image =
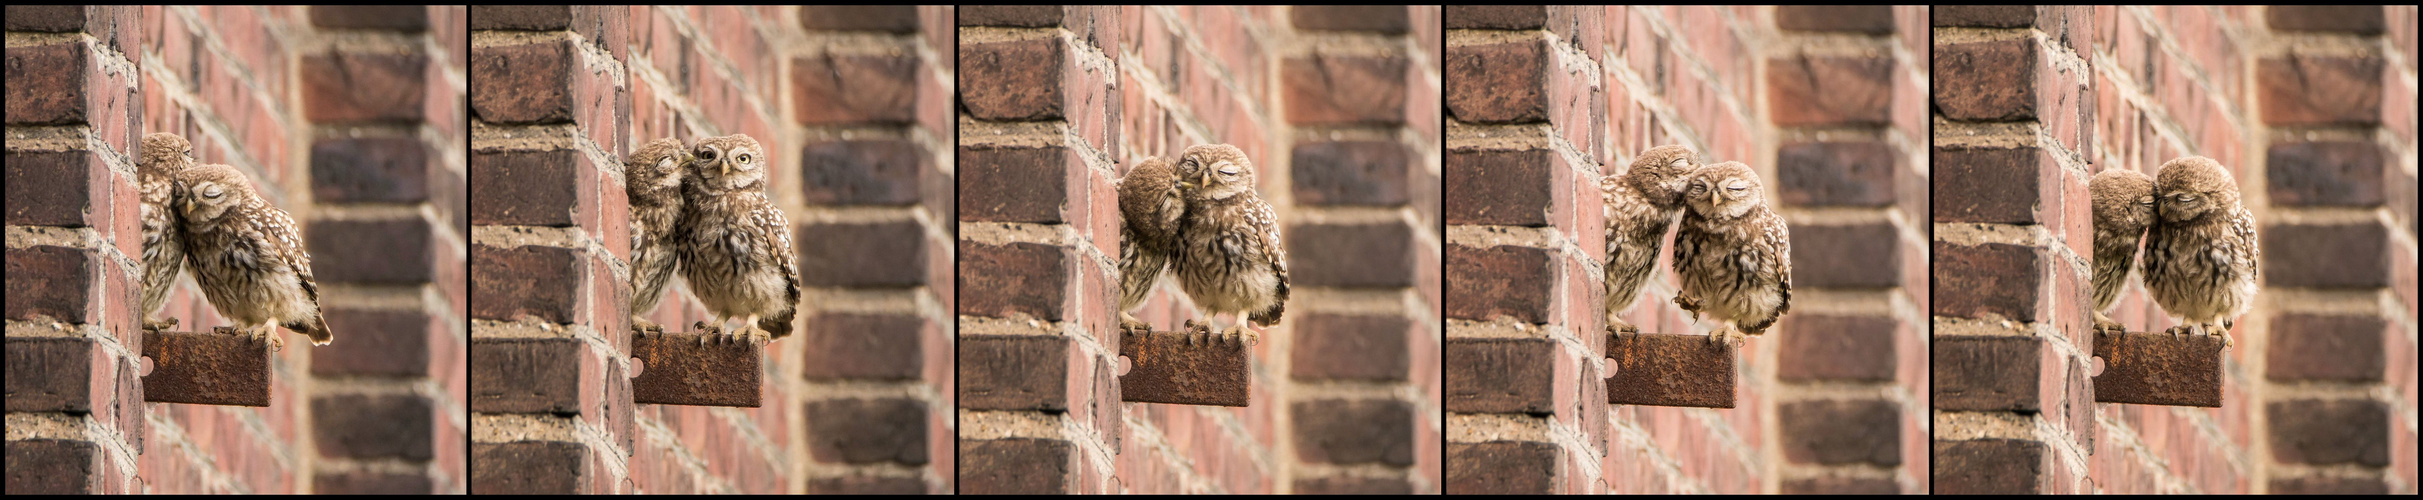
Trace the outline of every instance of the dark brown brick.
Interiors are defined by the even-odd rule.
[[[1890,117],[1893,60],[1887,56],[1801,56],[1769,59],[1767,79],[1772,120],[1778,126],[1809,125],[1889,125]]]
[[[1810,313],[1786,316],[1782,321],[1777,375],[1784,380],[1847,380],[1892,382],[1897,369],[1896,340],[1895,334],[1900,325],[1896,319],[1889,316],[1855,315],[1834,315]]]
[[[81,43],[57,44],[7,47],[5,54],[7,71],[6,100],[6,122],[12,124],[61,125],[87,122],[94,111],[92,89],[87,80],[91,77],[89,53]]]
[[[2043,371],[2048,368],[2042,362],[2045,340],[2035,337],[2002,337],[1953,336],[1935,338],[1932,343],[1932,405],[1937,410],[1973,411],[2012,411],[2031,412],[2044,411],[2047,394],[2059,388],[2041,387]]]
[[[969,5],[957,10],[957,26],[994,26],[1047,27],[1060,25],[1064,15],[1064,6],[1015,5]]]
[[[310,6],[311,23],[315,26],[323,28],[384,30],[412,32],[426,31],[430,24],[429,7],[413,5],[358,5],[336,6]]]
[[[1414,409],[1406,402],[1392,399],[1374,400],[1327,399],[1295,402],[1291,406],[1298,459],[1314,463],[1343,464],[1378,463],[1402,467],[1414,465]]]
[[[1793,463],[1837,465],[1863,463],[1886,467],[1901,466],[1901,413],[1898,404],[1888,400],[1857,400],[1829,400],[1780,403],[1777,409],[1777,418],[1784,456]]]
[[[593,472],[589,470],[591,452],[587,446],[578,443],[547,441],[525,441],[508,443],[472,443],[470,464],[471,474],[469,491],[473,494],[569,494],[582,493]]]
[[[301,55],[299,74],[302,86],[302,106],[306,118],[316,123],[369,122],[418,122],[424,118],[429,66],[428,56],[421,54],[337,52]],[[479,76],[488,77],[497,74],[482,72]]]
[[[1410,26],[1408,7],[1403,5],[1303,5],[1290,7],[1293,26],[1299,29],[1312,30],[1367,31],[1385,33],[1406,33]]]
[[[598,211],[596,166],[577,150],[550,150],[546,151],[477,151],[471,156],[470,183],[480,187],[471,191],[471,224],[571,226],[584,219],[583,214]]]
[[[960,102],[970,115],[976,119],[1029,121],[1062,119],[1065,115],[1062,109],[1065,91],[1063,77],[1067,49],[1059,37],[987,43],[964,43],[960,45],[959,74]]]
[[[915,95],[917,91],[918,58],[913,55],[838,55],[829,53],[795,58],[791,72],[798,121],[808,125],[843,124],[905,124],[915,121]]]
[[[958,213],[959,221],[1024,222],[1048,224],[1081,223],[1079,211],[1085,207],[1086,166],[1069,148],[1056,146],[1040,148],[959,148],[960,187],[958,197],[964,205]]]
[[[1534,226],[1545,226],[1551,223],[1550,214],[1568,214],[1574,202],[1567,187],[1574,181],[1571,171],[1557,153],[1544,149],[1514,151],[1465,149],[1449,151],[1444,164],[1445,184],[1457,187],[1448,191],[1445,201],[1447,223]]]
[[[1393,206],[1408,204],[1410,195],[1408,180],[1412,159],[1403,143],[1384,141],[1342,141],[1298,144],[1293,150],[1291,160],[1292,191],[1298,205],[1342,205]]]
[[[435,430],[431,403],[425,396],[414,394],[383,394],[371,395],[348,394],[313,397],[311,403],[314,434],[321,456],[353,458],[398,458],[408,460],[429,460],[433,455],[432,436]]]
[[[2384,380],[2386,361],[2384,336],[2390,327],[2384,317],[2368,315],[2293,313],[2279,313],[2271,319],[2271,345],[2265,350],[2267,378],[2275,381],[2330,380],[2356,382],[2378,382]]]
[[[2017,28],[2030,26],[2036,19],[2036,10],[2035,6],[2015,5],[1943,5],[1932,9],[1932,26],[1941,27],[1962,27]]]
[[[911,205],[919,202],[922,177],[928,173],[930,160],[924,150],[910,141],[898,139],[872,139],[811,143],[803,148],[801,156],[802,185],[806,203],[828,205]]]
[[[1411,355],[1407,345],[1413,322],[1403,315],[1357,315],[1322,313],[1303,314],[1293,331],[1296,339],[1290,359],[1319,360],[1323,362],[1292,363],[1291,376],[1300,380],[1346,379],[1385,381],[1407,381]]]
[[[1870,221],[1847,224],[1802,224],[1789,228],[1794,285],[1800,287],[1868,288],[1872,289],[1891,288],[1902,284],[1901,272],[1905,267],[1901,250],[1905,247],[1899,227],[1890,221]]]
[[[558,247],[536,246],[497,248],[482,244],[472,244],[471,278],[472,316],[480,319],[513,320],[526,315],[561,324],[573,323],[587,316],[581,300],[588,292],[591,260],[576,250]]]
[[[2279,205],[2318,206],[2379,206],[2385,201],[2384,186],[2389,180],[2384,170],[2384,158],[2380,146],[2363,142],[2300,142],[2271,144],[2267,155],[2266,180],[2272,203]]]
[[[518,6],[470,5],[468,19],[469,29],[478,30],[498,29],[503,30],[525,30],[540,31],[569,29],[572,19],[572,7],[567,5]]]
[[[961,239],[958,250],[957,275],[961,314],[995,317],[1010,317],[1015,314],[1025,314],[1047,321],[1070,320],[1068,301],[1075,300],[1070,283],[1079,264],[1070,250],[1062,247],[1021,242],[998,246]]]
[[[922,479],[909,477],[846,476],[844,477],[818,478],[810,479],[808,483],[808,493],[813,494],[863,495],[910,495],[931,493]]]
[[[2362,34],[2381,34],[2385,28],[2385,9],[2378,5],[2276,5],[2264,8],[2268,24],[2272,29],[2284,31],[2332,31]]]
[[[93,354],[94,340],[81,338],[46,337],[11,337],[6,339],[6,412],[54,412],[89,413],[108,406],[109,388],[103,387],[97,395],[93,386],[95,371],[93,364],[102,362]]]
[[[579,412],[579,383],[583,376],[579,363],[587,346],[572,338],[483,338],[474,338],[470,349],[469,380],[471,411],[497,413],[550,413],[567,414]]]
[[[1899,158],[1889,145],[1879,142],[1809,142],[1786,144],[1778,148],[1776,170],[1781,201],[1786,205],[1807,206],[1888,206],[1896,202],[1896,187]]]
[[[1451,243],[1447,246],[1445,308],[1447,317],[1458,319],[1489,320],[1499,316],[1508,316],[1528,323],[1545,324],[1553,317],[1550,304],[1556,297],[1556,283],[1563,279],[1563,261],[1544,249],[1503,245],[1481,249]]]
[[[9,31],[74,32],[86,29],[88,17],[88,7],[68,5],[8,5],[5,9],[5,29]]]
[[[2022,121],[2036,119],[2038,54],[2031,39],[2003,40],[1936,44],[1932,61],[1932,97],[1934,105],[1944,118],[1967,121]]]
[[[1496,441],[1480,443],[1448,443],[1446,448],[1445,492],[1450,495],[1529,494],[1554,494],[1560,451],[1554,444],[1525,441]]]
[[[1937,242],[1931,254],[1933,261],[1931,299],[1935,315],[1978,319],[1996,317],[2025,322],[2049,321],[2045,305],[2052,298],[2039,296],[2037,291],[2045,279],[2051,279],[2050,261],[2042,250],[2025,246],[1995,243],[1971,246]]]
[[[926,284],[928,241],[924,226],[915,219],[876,222],[806,222],[800,224],[794,240],[799,248],[797,264],[802,286],[883,287],[911,287]]]
[[[2314,495],[2384,495],[2390,493],[2387,483],[2379,479],[2313,476],[2304,477],[2277,477],[2270,479],[2270,494]]]
[[[2374,400],[2335,400],[2289,400],[2267,402],[2265,410],[2271,426],[2269,437],[2273,457],[2283,463],[2315,465],[2352,464],[2381,468],[2390,464],[2391,409],[2382,402]]]
[[[801,6],[799,20],[801,27],[811,30],[840,30],[863,31],[914,32],[920,26],[916,5],[814,5]]]
[[[1415,253],[1427,251],[1414,239],[1414,228],[1397,220],[1365,223],[1302,223],[1289,227],[1285,235],[1293,283],[1299,286],[1376,287],[1405,287],[1414,285],[1415,267],[1422,261]]]
[[[429,375],[430,337],[434,322],[428,313],[418,311],[366,309],[346,307],[324,308],[326,321],[333,332],[341,332],[341,338],[327,346],[315,348],[310,371],[315,375],[362,375],[408,377]]]
[[[802,334],[807,345],[805,360],[802,364],[805,378],[812,380],[869,379],[912,380],[921,377],[923,364],[923,331],[927,326],[926,320],[912,313],[867,313],[825,312],[809,318]]]
[[[1409,60],[1401,56],[1354,56],[1330,54],[1314,54],[1309,56],[1289,58],[1279,64],[1287,122],[1298,125],[1399,124],[1405,123]]]
[[[811,456],[819,462],[861,464],[886,462],[912,466],[929,463],[927,448],[928,410],[921,401],[902,398],[878,399],[845,399],[810,401],[805,408]]]
[[[1835,477],[1818,477],[1814,478],[1783,480],[1779,486],[1782,494],[1867,495],[1892,495],[1902,493],[1894,480],[1885,478]]]
[[[2380,123],[2382,115],[2384,60],[2376,56],[2353,57],[2317,56],[2292,53],[2285,56],[2258,60],[2255,70],[2259,108],[2264,123],[2270,125],[2371,125]]]
[[[436,281],[436,250],[430,221],[416,216],[409,219],[314,219],[306,232],[306,244],[312,257],[316,279],[322,283],[357,283],[408,284],[432,282]]]
[[[1552,398],[1555,359],[1558,346],[1545,338],[1482,338],[1450,337],[1444,348],[1444,373],[1453,374],[1445,378],[1445,409],[1450,412],[1551,414],[1554,409]]]
[[[2047,447],[2044,443],[2030,440],[2004,439],[1981,439],[1960,441],[1933,441],[1932,446],[1933,469],[1932,484],[1934,494],[2001,494],[2045,492]]]
[[[961,337],[957,347],[960,391],[958,401],[962,408],[980,410],[1026,410],[1065,411],[1069,408],[1068,351],[1071,347],[1069,338],[1057,336],[1023,336],[968,335]]]
[[[571,40],[558,40],[531,44],[477,47],[471,55],[471,77],[468,95],[474,117],[492,123],[561,123],[573,120],[575,103],[574,74],[578,59]]]
[[[310,155],[312,191],[315,201],[323,202],[417,203],[428,199],[431,178],[426,148],[417,139],[405,137],[370,137],[366,138],[321,138],[314,141]]]
[[[92,324],[101,317],[100,305],[108,302],[100,291],[103,268],[100,257],[95,251],[52,245],[38,245],[24,248],[11,248],[6,254],[6,318],[18,320],[28,320],[45,317],[72,323]]]
[[[1073,494],[1078,482],[1075,444],[1055,439],[1011,438],[986,440],[959,440],[957,454],[961,461],[958,482],[960,494]]]
[[[2060,214],[2059,191],[2059,168],[2043,150],[2030,146],[2009,148],[1942,147],[1935,150],[1933,213],[1935,222],[1972,222],[2018,224],[2050,224]]]
[[[6,223],[10,225],[29,225],[107,228],[112,200],[106,195],[116,179],[106,166],[98,161],[96,153],[85,151],[12,151],[6,153],[7,170],[6,177],[7,214]]]
[[[89,494],[102,492],[95,475],[106,468],[98,445],[89,441],[53,439],[7,440],[5,447],[7,466],[5,486],[9,494]]]
[[[1547,19],[1547,10],[1544,6],[1530,5],[1447,5],[1444,10],[1444,27],[1448,29],[1495,29],[1510,30],[1537,29],[1545,26]]]
[[[426,474],[398,474],[357,471],[350,472],[321,473],[314,477],[314,492],[322,494],[408,494],[425,495],[434,493],[432,479]]]
[[[1296,479],[1293,494],[1308,495],[1410,495],[1414,493],[1411,483],[1404,479],[1396,478],[1327,477]]]
[[[2404,259],[2393,251],[2388,228],[2378,221],[2367,220],[2339,223],[2277,223],[2260,228],[2262,256],[2261,271],[2268,287],[2369,288],[2392,286],[2393,258]]]
[[[1449,47],[1444,63],[1444,98],[1450,117],[1468,123],[1528,123],[1545,121],[1548,117],[1548,91],[1550,55],[1546,40],[1541,40]]]
[[[1774,12],[1777,27],[1784,30],[1858,32],[1874,34],[1889,34],[1895,31],[1894,16],[1890,6],[1883,5],[1863,6],[1839,6],[1802,5],[1798,6],[1778,6]]]

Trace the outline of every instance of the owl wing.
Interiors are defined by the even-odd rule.
[[[1269,205],[1256,197],[1243,211],[1247,222],[1261,240],[1259,246],[1263,258],[1271,264],[1276,284],[1275,299],[1270,307],[1263,311],[1255,312],[1250,319],[1259,324],[1269,326],[1281,321],[1290,292],[1290,279],[1287,264],[1287,258],[1275,214]]]
[[[1701,233],[1692,229],[1701,225],[1694,222],[1701,217],[1696,214],[1686,212],[1678,224],[1679,228],[1675,232],[1674,251],[1669,264],[1678,277],[1681,277],[1681,270],[1691,262],[1695,262],[1701,249]],[[1697,318],[1698,312],[1696,305],[1696,290],[1692,280],[1680,279],[1677,291],[1677,305]]]
[[[1770,211],[1759,219],[1760,241],[1755,245],[1757,249],[1766,251],[1759,252],[1762,265],[1774,272],[1779,294],[1778,305],[1774,311],[1754,324],[1744,327],[1750,331],[1764,331],[1790,310],[1792,284],[1791,279],[1792,271],[1790,243],[1787,226],[1782,219]]]
[[[332,342],[332,334],[326,326],[308,253],[297,234],[297,226],[289,215],[257,199],[253,199],[252,224],[262,237],[265,252],[259,252],[264,258],[277,259],[276,264],[292,270],[311,310],[310,318],[284,324],[287,328],[304,334],[311,339],[314,345],[326,345]]]
[[[764,252],[761,258],[770,259],[772,267],[780,269],[782,274],[785,300],[783,308],[774,316],[760,319],[759,327],[769,332],[770,338],[781,338],[790,335],[801,292],[799,274],[796,265],[792,240],[788,233],[788,223],[780,209],[760,195],[757,205],[748,215],[754,230],[767,235],[773,245]]]
[[[2254,217],[2241,205],[2236,211],[2231,228],[2239,244],[2235,245],[2235,257],[2243,262],[2248,272],[2248,280],[2259,282],[2261,260],[2259,242],[2254,225]]]

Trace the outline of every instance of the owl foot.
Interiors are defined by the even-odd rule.
[[[142,328],[147,331],[163,331],[170,330],[178,325],[179,319],[172,317],[155,320],[146,320]]]
[[[2093,330],[2097,332],[2109,332],[2117,334],[2125,332],[2125,326],[2105,316],[2102,313],[2098,312],[2093,315]]]
[[[1618,336],[1620,338],[1627,334],[1637,337],[1640,333],[1639,327],[1628,323],[1617,318],[1609,317],[1607,331]]]
[[[1153,327],[1150,323],[1138,319],[1122,311],[1120,321],[1120,327],[1122,332],[1150,332]]]
[[[274,325],[261,328],[255,336],[266,341],[269,345],[271,352],[281,352],[283,344],[281,339]]]
[[[633,317],[631,320],[631,329],[637,333],[643,333],[662,334],[664,330],[662,326],[638,317]]]
[[[1206,342],[1210,334],[1210,330],[1208,324],[1189,319],[1184,322],[1182,334],[1188,346],[1198,345]]]
[[[1694,298],[1682,295],[1678,295],[1673,298],[1673,302],[1682,309],[1693,313],[1696,320],[1696,314],[1700,308],[1699,302]]]
[[[2228,334],[2226,330],[2214,331],[2215,335],[2219,336],[2224,348],[2231,347],[2234,343],[2232,337]]]

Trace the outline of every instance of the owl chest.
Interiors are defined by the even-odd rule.
[[[222,313],[242,321],[261,321],[273,317],[284,318],[286,314],[275,311],[282,305],[304,301],[296,274],[276,256],[266,254],[267,250],[220,232],[190,235],[187,256],[191,269],[206,296]]]
[[[1743,236],[1724,232],[1687,231],[1677,237],[1677,255],[1689,255],[1675,262],[1683,289],[1699,297],[1710,311],[1721,316],[1734,317],[1775,307],[1780,301],[1779,284],[1769,276],[1773,271],[1775,259]]]

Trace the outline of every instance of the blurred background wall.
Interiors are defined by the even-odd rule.
[[[1929,290],[1921,215],[1928,209],[1925,7],[1608,7],[1469,6],[1446,9],[1448,381],[1447,490],[1452,493],[1924,493],[1929,469],[1920,447],[1928,431],[1925,320]],[[1595,180],[1622,172],[1639,151],[1668,143],[1689,146],[1706,162],[1740,161],[1759,171],[1769,205],[1787,220],[1792,238],[1793,305],[1779,325],[1740,350],[1732,410],[1609,404],[1604,380],[1613,372],[1605,353],[1603,198]],[[1715,323],[1694,323],[1671,303],[1676,287],[1669,257],[1660,257],[1659,272],[1624,318],[1650,333],[1701,334]],[[1539,378],[1496,373],[1527,366],[1554,367]]]

